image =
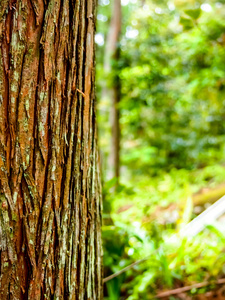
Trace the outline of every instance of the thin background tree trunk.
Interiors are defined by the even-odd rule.
[[[101,252],[101,196],[96,139],[94,80],[94,41],[96,0],[0,0],[0,7],[0,277],[0,299],[101,299],[102,283]]]
[[[110,96],[111,104],[110,114],[111,132],[111,141],[109,155],[109,164],[108,168],[109,172],[109,179],[116,177],[119,181],[120,169],[120,127],[119,123],[120,113],[119,109],[120,95],[120,80],[117,74],[115,76],[112,72],[117,72],[115,67],[118,60],[120,56],[120,52],[118,46],[120,38],[121,29],[122,23],[122,17],[121,0],[114,0],[111,21],[106,43],[104,63],[104,69],[107,75],[108,74],[112,73],[111,77],[114,79],[110,87],[104,90],[104,94]]]

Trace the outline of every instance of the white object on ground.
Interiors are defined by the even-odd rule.
[[[198,234],[200,232],[208,225],[212,224],[220,217],[225,213],[225,196],[224,196],[218,200],[199,215],[189,223],[182,229],[180,233],[185,236],[194,236]]]

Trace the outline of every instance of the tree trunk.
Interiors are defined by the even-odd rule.
[[[110,121],[111,125],[111,142],[109,154],[109,168],[108,166],[109,174],[109,179],[116,177],[119,181],[120,169],[120,130],[119,119],[120,113],[119,109],[120,95],[120,80],[118,76],[117,71],[116,65],[120,57],[120,52],[118,46],[120,37],[121,29],[122,12],[121,7],[121,0],[114,0],[112,15],[109,31],[107,39],[105,51],[104,68],[105,72],[109,74],[111,73],[112,82],[112,86],[103,92],[111,97]]]
[[[115,74],[113,77],[112,97],[111,118],[111,149],[110,160],[110,164],[113,169],[113,175],[117,180],[117,184],[119,183],[120,169],[120,137],[121,139],[120,132],[120,112],[119,105],[121,97],[121,84],[120,79],[117,73],[118,73],[118,71],[116,67]],[[114,58],[117,62],[118,61],[120,57],[120,49],[117,49],[115,55],[114,53]]]
[[[0,0],[0,7],[0,299],[42,299],[101,299],[102,282],[101,251],[101,193],[96,142],[95,103],[94,86],[94,41],[96,0]]]

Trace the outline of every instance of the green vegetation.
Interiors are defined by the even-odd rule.
[[[101,0],[99,4],[98,18],[97,51],[97,68],[98,116],[101,148],[103,160],[102,166],[104,177],[104,204],[103,227],[105,277],[120,270],[136,261],[146,257],[147,259],[106,283],[105,299],[152,299],[159,292],[195,283],[217,279],[225,276],[225,235],[220,223],[215,224],[194,237],[183,238],[179,234],[179,230],[207,206],[207,202],[214,201],[221,196],[221,187],[225,180],[225,1],[219,1],[138,1],[122,1],[123,27],[119,45],[120,58],[111,62],[114,71],[106,75],[103,67],[106,35],[108,31],[112,1]],[[121,134],[120,145],[120,185],[115,189],[115,178],[107,180],[107,161],[110,150],[110,128],[109,121],[111,105],[110,97],[102,93],[104,86],[112,86],[116,77],[120,78],[121,98],[119,105]],[[211,285],[200,289],[190,289],[189,294],[203,293],[215,287]],[[197,192],[202,195],[201,202],[197,201]]]

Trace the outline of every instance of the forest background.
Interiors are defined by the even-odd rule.
[[[163,290],[168,290],[197,283],[223,278],[225,271],[225,234],[221,221],[209,226],[197,236],[185,238],[179,235],[180,230],[192,219],[225,193],[225,5],[225,1],[190,1],[121,0],[117,5],[121,5],[121,15],[115,15],[116,0],[99,0],[96,41],[97,47],[97,80],[98,118],[102,164],[104,201],[103,232],[105,278],[142,259],[147,258],[111,280],[105,280],[104,299],[150,299]],[[112,19],[121,20],[121,28],[117,28],[116,46],[110,56],[107,50],[107,36],[111,34]],[[192,288],[184,295],[172,296],[167,299],[193,299],[198,294],[211,293],[215,286],[208,285],[200,289]],[[110,158],[112,150],[112,133],[117,132],[115,121],[111,117],[117,113],[119,127],[116,142],[119,155],[115,166]],[[113,101],[113,89],[117,91],[117,102]]]

